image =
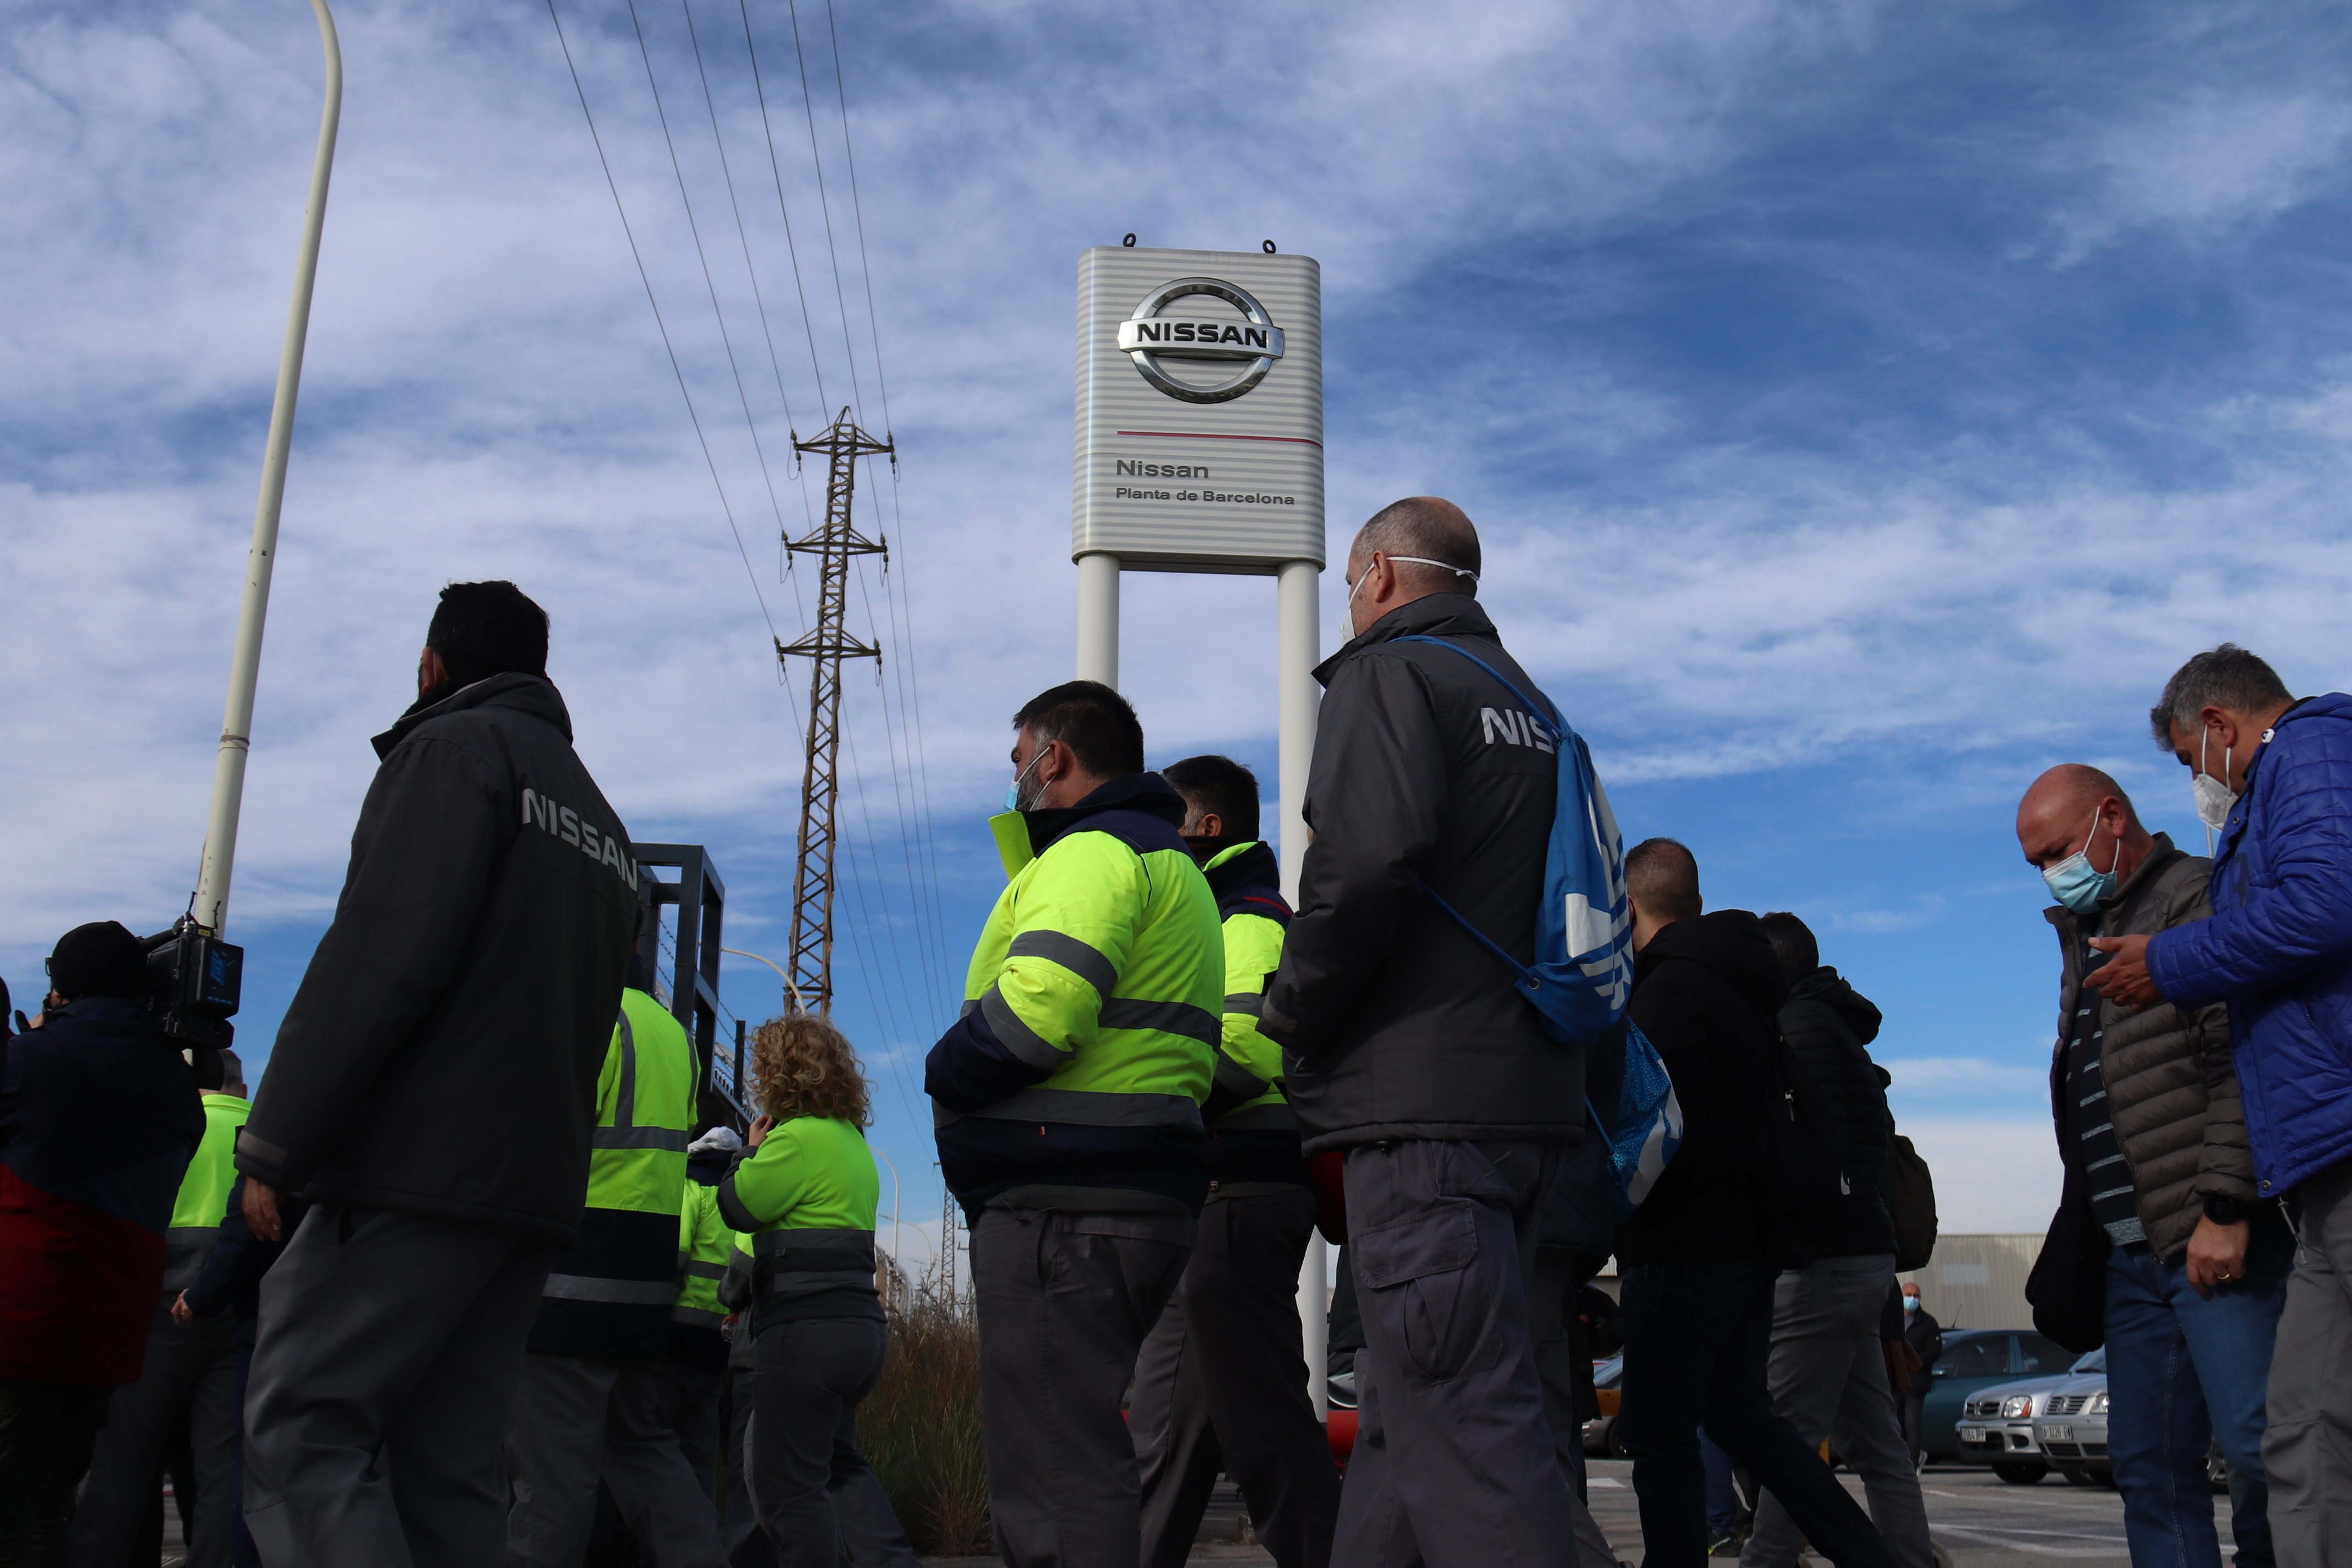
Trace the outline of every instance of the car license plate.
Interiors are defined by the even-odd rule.
[[[2071,1425],[2053,1425],[2043,1427],[2043,1433],[2046,1440],[2067,1441],[2074,1440]]]

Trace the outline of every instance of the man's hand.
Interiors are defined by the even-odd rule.
[[[2225,1226],[2201,1215],[2186,1248],[2188,1279],[2201,1298],[2210,1299],[2214,1285],[2243,1279],[2251,1234],[2251,1223],[2243,1221]]]
[[[1894,1392],[1898,1395],[1906,1392],[1914,1377],[1922,1370],[1923,1364],[1916,1351],[1902,1337],[1883,1339],[1882,1346],[1890,1384]]]
[[[182,1290],[176,1297],[170,1310],[170,1313],[174,1322],[184,1327],[194,1321],[194,1315],[189,1305],[185,1290]]]
[[[746,1143],[747,1148],[756,1150],[774,1125],[774,1116],[764,1113],[752,1121],[747,1133]]]
[[[2108,1000],[2136,1011],[2166,1000],[2156,985],[2147,968],[2146,957],[2149,936],[2133,935],[2117,938],[2092,938],[2090,947],[2111,955],[2106,963],[2088,975],[2084,984]]]
[[[278,1190],[247,1175],[243,1184],[242,1209],[248,1226],[257,1237],[275,1243],[283,1239]]]

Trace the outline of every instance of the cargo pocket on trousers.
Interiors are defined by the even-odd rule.
[[[1401,1335],[1401,1357],[1412,1371],[1431,1381],[1451,1380],[1465,1370],[1481,1340],[1488,1304],[1476,1298],[1474,1266],[1479,1255],[1475,1205],[1466,1199],[1441,1198],[1423,1212],[1354,1235],[1349,1254],[1359,1285],[1376,1293],[1380,1311]]]

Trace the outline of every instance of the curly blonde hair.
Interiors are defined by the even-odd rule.
[[[751,1068],[754,1093],[761,1109],[779,1121],[799,1116],[815,1116],[845,1121],[862,1129],[871,1122],[868,1088],[853,1046],[826,1017],[802,1015],[770,1019],[759,1026],[754,1036]]]

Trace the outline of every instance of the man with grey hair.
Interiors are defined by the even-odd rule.
[[[1361,1427],[1340,1501],[1333,1563],[1572,1563],[1571,1497],[1549,1428],[1526,1299],[1541,1211],[1566,1150],[1583,1136],[1583,1050],[1552,1039],[1501,963],[1423,889],[1433,890],[1488,940],[1531,960],[1559,771],[1549,732],[1504,683],[1532,689],[1475,598],[1481,558],[1475,528],[1453,502],[1418,496],[1388,506],[1360,529],[1347,562],[1351,641],[1315,672],[1326,688],[1305,806],[1311,841],[1279,969],[1265,994],[1259,1029],[1284,1047],[1286,1084],[1309,1156],[1343,1151],[1350,1258],[1367,1342],[1356,1360]]]
[[[2090,940],[2172,931],[2209,918],[2208,863],[2146,829],[2117,782],[2098,769],[2069,763],[2048,770],[2029,788],[2019,807],[2016,831],[2025,859],[2039,870],[2057,905],[2044,911],[2062,944],[2061,1001],[2050,1085],[2063,1177],[2061,1224],[2107,1249],[2103,1290],[2089,1301],[2080,1349],[2102,1331],[2114,1403],[2108,1449],[2136,1559],[2157,1562],[2187,1548],[2195,1560],[2219,1562],[2210,1489],[2203,1482],[2209,1443],[2217,1442],[2231,1468],[2232,1535],[2246,1562],[2270,1561],[2262,1447],[2267,1381],[2293,1241],[2272,1205],[2259,1203],[2223,1005],[2122,1007],[2085,987],[2105,961]]]
[[[2209,888],[2212,918],[2154,933],[2092,941],[2110,959],[2086,984],[2123,1008],[2197,1007],[2225,1001],[2260,1197],[2290,1199],[2301,1242],[2277,1331],[2263,1451],[2277,1562],[2296,1568],[2328,1561],[2330,1543],[2352,1539],[2352,1405],[2337,1372],[2352,1355],[2352,697],[2335,693],[2295,700],[2270,666],[2244,648],[2226,643],[2193,658],[2174,675],[2149,717],[2159,745],[2189,769],[2200,817],[2216,836]]]

